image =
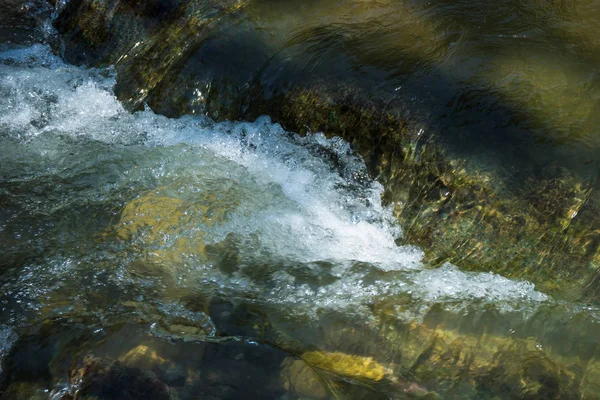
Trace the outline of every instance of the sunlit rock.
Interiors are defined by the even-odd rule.
[[[140,344],[128,352],[119,359],[122,364],[128,367],[143,369],[149,370],[156,366],[159,366],[167,363],[167,360],[159,355],[156,350],[144,344]]]
[[[204,241],[205,231],[226,220],[227,213],[234,209],[237,204],[235,199],[223,202],[221,197],[210,192],[198,193],[196,197],[184,199],[164,195],[170,188],[159,188],[152,193],[141,196],[126,204],[114,229],[115,234],[119,239],[123,240],[143,243],[142,251],[150,262],[179,263],[186,257],[192,257],[202,260],[207,258],[206,247]]]
[[[600,91],[594,83],[596,78],[594,70],[578,63],[576,59],[557,55],[533,54],[525,49],[506,50],[506,55],[501,54],[489,63],[481,78],[489,89],[513,105],[516,114],[523,120],[530,120],[530,127],[533,132],[526,140],[530,140],[533,146],[550,143],[556,145],[570,145],[576,148],[580,146],[580,151],[586,151],[588,146],[595,148],[600,147],[600,142],[595,135],[595,129],[600,123],[596,110],[600,99]]]
[[[335,374],[355,379],[364,379],[376,381],[381,380],[392,371],[376,361],[371,357],[366,357],[336,352],[327,352],[315,351],[303,353],[301,357],[306,363],[312,366],[329,372]]]

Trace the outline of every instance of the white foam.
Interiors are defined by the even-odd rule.
[[[434,301],[453,301],[457,299],[474,300],[485,300],[490,302],[511,301],[524,301],[528,300],[543,301],[548,300],[548,296],[536,291],[532,283],[525,281],[514,281],[493,273],[477,273],[460,271],[456,266],[446,263],[440,268],[433,270],[424,270],[415,275],[414,280],[415,287],[413,291],[425,300]]]
[[[124,144],[153,150],[134,153],[136,168],[121,171],[120,180],[111,186],[111,190],[130,187],[134,184],[157,185],[179,185],[192,191],[220,190],[238,199],[226,220],[215,225],[202,237],[205,242],[219,242],[232,233],[248,239],[239,241],[246,261],[281,264],[329,262],[334,282],[316,288],[298,280],[284,270],[272,275],[277,287],[257,289],[247,278],[213,273],[209,278],[226,280],[220,284],[240,290],[256,290],[274,301],[284,303],[303,302],[325,307],[348,307],[386,294],[410,293],[414,297],[430,302],[485,300],[495,302],[539,302],[548,299],[529,283],[512,281],[493,274],[463,272],[450,265],[434,270],[423,270],[421,249],[411,246],[398,246],[394,243],[402,233],[390,210],[382,206],[380,198],[383,189],[379,183],[367,179],[364,165],[360,159],[351,154],[349,144],[338,138],[330,139],[319,133],[302,137],[285,131],[266,116],[252,123],[236,122],[215,123],[206,118],[190,117],[167,119],[148,110],[134,114],[126,113],[111,91],[113,80],[105,71],[90,70],[64,65],[41,46],[0,54],[0,130],[6,134],[29,141],[44,135],[66,135],[120,146]],[[359,262],[394,275],[365,284],[370,268],[352,270]]]

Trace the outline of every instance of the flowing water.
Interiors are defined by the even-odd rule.
[[[265,116],[253,122],[215,122],[208,117],[188,116],[172,119],[145,110],[130,114],[114,96],[115,70],[78,67],[64,63],[45,44],[5,45],[0,53],[0,352],[2,360],[2,389],[6,398],[205,398],[209,399],[432,398],[600,398],[600,309],[593,305],[556,300],[526,281],[510,280],[494,273],[466,272],[449,263],[434,269],[427,265],[418,246],[400,245],[402,232],[390,208],[381,204],[382,186],[370,177],[363,162],[344,140],[315,132],[302,136],[285,130]],[[559,100],[551,93],[529,103],[527,112],[550,113],[546,118],[560,134],[566,120],[581,117],[581,127],[594,124],[579,97],[566,90],[572,79],[563,73],[569,68],[540,59],[530,72],[555,69],[560,76],[558,91],[574,101]],[[504,65],[519,63],[517,49],[478,72],[504,84],[495,88],[519,107],[522,97],[518,77],[505,72]],[[396,55],[400,58],[450,57],[446,46],[437,47],[434,34],[423,39],[431,46],[410,45]],[[363,42],[370,63],[390,44],[384,36],[376,49]],[[383,0],[381,7],[389,12],[372,16],[393,23],[396,6]],[[574,146],[594,149],[593,139],[582,132]],[[572,104],[566,115],[551,114],[555,102]],[[298,14],[315,22],[311,1]],[[312,44],[319,32],[297,39],[297,43]],[[432,70],[415,61],[406,71],[422,68],[425,77]],[[331,73],[343,66],[332,52]],[[436,28],[420,20],[421,34]],[[544,149],[536,148],[536,162],[544,162]],[[467,40],[458,33],[448,32],[455,43]],[[395,60],[381,59],[381,69]],[[532,79],[532,87],[545,84]]]
[[[0,54],[2,151],[2,314],[5,355],[20,328],[46,321],[81,320],[103,334],[128,320],[147,327],[149,335],[191,340],[227,334],[268,341],[298,354],[310,349],[353,352],[367,356],[374,343],[389,350],[375,353],[383,363],[394,360],[394,343],[384,343],[386,339],[343,338],[345,325],[368,331],[379,329],[374,307],[391,300],[397,323],[423,322],[434,310],[452,313],[478,333],[477,320],[490,311],[497,318],[488,329],[525,338],[535,333],[540,343],[557,341],[551,320],[547,330],[532,332],[528,322],[540,307],[563,308],[526,282],[511,281],[491,273],[465,273],[450,264],[435,270],[424,269],[419,248],[395,245],[402,232],[380,200],[381,186],[369,178],[362,163],[341,139],[327,139],[320,133],[299,137],[262,118],[252,123],[215,123],[205,118],[168,119],[147,111],[131,114],[125,111],[111,92],[113,81],[110,70],[92,70],[65,65],[42,45],[9,50]],[[578,315],[593,326],[598,317],[597,310],[573,307],[566,315]],[[250,316],[229,322],[233,309],[251,309]],[[130,350],[126,341],[118,351]]]

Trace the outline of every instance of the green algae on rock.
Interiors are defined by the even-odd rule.
[[[526,398],[597,398],[600,388],[595,380],[590,378],[597,374],[599,363],[594,350],[586,356],[573,356],[578,352],[571,349],[570,354],[565,353],[566,343],[543,343],[532,337],[524,337],[516,333],[519,329],[509,331],[508,336],[495,333],[501,322],[489,321],[481,334],[470,334],[462,332],[460,327],[452,328],[452,319],[456,320],[456,316],[441,317],[432,309],[431,320],[426,319],[424,324],[406,324],[399,330],[397,322],[392,322],[394,311],[386,306],[380,310],[384,328],[382,332],[388,332],[387,339],[393,342],[403,341],[404,358],[398,371],[406,371],[407,376],[416,379],[431,390],[438,390],[450,399],[466,387],[453,386],[458,376],[465,377],[474,391],[480,394],[502,391]]]
[[[384,199],[396,207],[396,214],[405,231],[404,242],[421,245],[434,266],[450,261],[468,269],[497,272],[510,277],[530,279],[547,292],[570,298],[597,299],[596,277],[598,244],[594,232],[598,229],[595,179],[589,180],[557,162],[556,167],[520,167],[516,175],[493,171],[448,148],[443,132],[436,133],[435,120],[429,127],[406,96],[369,83],[377,74],[363,80],[351,72],[337,74],[338,78],[327,79],[338,67],[325,67],[324,60],[344,60],[317,51],[324,58],[313,61],[321,69],[309,71],[301,64],[302,46],[320,40],[333,49],[345,42],[344,54],[366,55],[355,65],[398,72],[411,59],[426,71],[452,64],[460,38],[442,32],[457,23],[434,18],[416,5],[357,3],[345,9],[331,4],[321,11],[326,21],[313,20],[316,10],[311,3],[299,12],[308,17],[299,23],[284,5],[263,14],[271,8],[260,2],[215,3],[203,1],[148,3],[76,0],[60,11],[55,24],[64,39],[67,60],[95,65],[115,64],[118,72],[116,90],[121,100],[136,110],[145,102],[154,110],[172,117],[186,113],[204,113],[218,119],[252,119],[266,113],[286,128],[297,132],[320,131],[345,138],[363,156],[372,175],[378,177],[386,188]],[[534,70],[531,64],[500,61],[489,65],[491,80],[482,74],[474,83],[510,107],[544,127],[566,126],[550,108],[565,107],[562,96],[578,120],[586,120],[594,102],[571,91],[557,98],[554,87],[564,87],[560,66],[553,69],[559,78]],[[531,84],[542,97],[532,103],[514,91],[507,77],[530,73],[539,78]],[[378,32],[385,36],[386,28],[389,34],[408,35],[405,43],[382,42],[366,53],[359,51],[364,40]],[[326,23],[334,23],[339,34],[356,22],[355,40],[341,35],[340,42],[327,42],[336,32],[320,32]],[[544,8],[556,18],[574,18],[569,6]],[[380,28],[371,23],[377,18],[402,22],[394,27]],[[287,39],[281,26],[288,18],[297,35]],[[428,47],[422,48],[410,40],[409,32],[418,32]],[[410,69],[401,73],[397,83],[410,76]],[[247,64],[240,63],[236,54],[245,55]],[[527,3],[524,13],[539,6]],[[210,60],[224,65],[221,73]],[[243,53],[244,42],[253,53]]]
[[[165,118],[148,111],[127,113],[109,91],[113,81],[95,70],[65,65],[37,47],[0,54],[0,85],[8,98],[1,97],[3,142],[1,199],[7,206],[0,215],[9,242],[3,244],[1,313],[10,326],[0,328],[3,390],[33,395],[42,390],[66,390],[67,398],[85,385],[88,397],[118,389],[140,398],[140,387],[182,396],[235,397],[239,388],[260,397],[310,394],[362,399],[417,396],[484,399],[498,397],[597,397],[598,308],[578,303],[556,301],[534,290],[532,283],[509,280],[492,273],[466,272],[452,265],[425,270],[419,248],[395,245],[401,231],[390,210],[381,205],[382,186],[370,179],[361,160],[353,155],[348,143],[338,138],[327,140],[323,134],[295,135],[263,118],[254,123],[231,122],[215,123],[204,117]],[[496,177],[497,171],[481,169],[444,149],[442,141],[406,124],[401,163],[410,167],[395,187],[414,188],[397,198],[396,211],[406,207],[408,216],[432,209],[428,224],[443,221],[445,203],[462,213],[448,217],[451,227],[485,209],[485,218],[503,224],[523,196],[538,213],[514,223],[529,223],[533,231],[556,223],[559,235],[586,223],[595,203],[589,186],[573,184],[578,178],[560,165],[524,172],[523,186],[504,185]],[[359,126],[362,92],[356,90],[357,106],[327,120],[332,127]],[[372,170],[382,165],[400,173],[385,144],[369,157]],[[377,144],[377,123],[353,140],[355,147]],[[450,250],[440,258],[464,255],[460,248]],[[376,116],[380,99],[374,96],[369,104]],[[306,373],[302,355],[317,365]],[[418,233],[420,218],[405,225]],[[463,232],[445,237],[451,245]],[[581,241],[593,249],[592,234]],[[413,178],[430,186],[412,187]],[[397,131],[391,114],[390,137]],[[120,376],[133,383],[124,388]],[[399,203],[412,197],[420,203]],[[320,99],[316,85],[313,105]],[[485,256],[496,250],[481,248]]]

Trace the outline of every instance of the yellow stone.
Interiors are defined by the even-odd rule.
[[[312,351],[302,354],[301,358],[308,364],[316,368],[338,375],[350,378],[359,379],[365,379],[375,381],[380,381],[387,375],[391,374],[391,370],[376,361],[371,357],[367,357],[336,352]]]
[[[165,235],[171,233],[175,233],[178,227],[182,213],[181,207],[183,203],[180,199],[166,196],[154,196],[150,194],[135,199],[126,205],[123,210],[116,230],[118,237],[124,240],[128,240],[143,228],[149,229],[149,234],[153,241],[161,240],[160,235]]]
[[[165,262],[170,264],[182,262],[185,256],[190,256],[206,258],[206,250],[205,243],[206,229],[225,221],[228,212],[238,206],[239,202],[235,197],[235,193],[225,193],[221,195],[210,192],[202,192],[191,197],[187,194],[181,198],[170,195],[173,188],[167,187],[160,187],[149,193],[142,195],[126,204],[121,213],[120,218],[114,229],[117,238],[126,241],[139,238],[143,243],[143,252],[149,261]]]
[[[154,366],[164,364],[167,360],[159,356],[155,350],[144,344],[140,344],[128,352],[120,358],[121,363],[126,366],[146,370],[150,369]]]

